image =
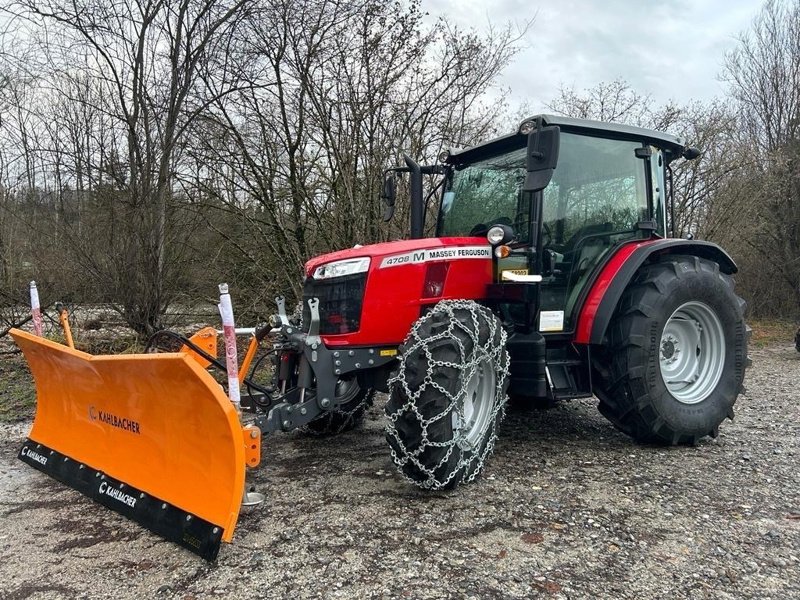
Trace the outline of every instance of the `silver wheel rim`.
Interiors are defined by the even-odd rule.
[[[680,306],[670,317],[664,327],[659,348],[659,361],[661,375],[668,390],[675,399],[684,404],[696,404],[707,398],[717,386],[723,372],[726,352],[724,332],[720,320],[714,311],[707,305],[696,301],[691,301]]]
[[[462,438],[469,447],[477,447],[483,439],[492,416],[496,382],[496,377],[490,358],[485,357],[476,367],[465,387],[465,392],[462,415],[454,412],[453,417],[454,429],[462,429]]]

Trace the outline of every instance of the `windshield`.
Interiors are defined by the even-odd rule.
[[[526,242],[529,233],[530,203],[531,194],[520,192],[526,173],[525,165],[526,147],[475,162],[465,166],[457,166],[450,172],[442,199],[439,226],[439,236],[484,235],[488,226],[501,223],[513,226],[520,242]]]

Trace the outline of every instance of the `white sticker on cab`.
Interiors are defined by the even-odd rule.
[[[554,332],[563,330],[564,318],[564,311],[540,311],[540,319],[539,328],[540,332]]]

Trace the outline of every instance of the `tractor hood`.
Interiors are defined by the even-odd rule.
[[[306,278],[303,291],[304,305],[311,298],[319,299],[320,331],[327,346],[388,347],[399,345],[408,334],[413,324],[427,307],[443,300],[473,300],[485,298],[487,285],[493,281],[491,248],[485,237],[471,236],[404,240],[357,247],[316,257],[305,264]],[[303,318],[309,323],[310,314]]]
[[[457,248],[463,246],[485,246],[488,250],[489,246],[485,237],[456,237],[430,238],[394,241],[355,247],[314,257],[305,263],[305,275],[310,276],[319,266],[341,260],[370,257],[374,268],[375,258],[380,258],[404,255],[415,251],[426,250],[432,250],[448,248]]]

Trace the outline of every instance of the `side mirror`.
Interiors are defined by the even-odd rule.
[[[683,158],[687,160],[694,160],[701,156],[702,152],[698,148],[694,147],[688,147],[684,149],[682,154]]]
[[[540,121],[535,124],[535,128],[528,135],[526,166],[527,174],[522,190],[528,192],[537,192],[543,190],[549,183],[557,164],[560,144],[560,128],[556,126],[550,126],[542,127]]]
[[[384,222],[390,221],[394,215],[396,195],[396,181],[395,176],[392,172],[391,174],[387,174],[384,180],[381,195],[381,199],[385,206],[383,218]]]

